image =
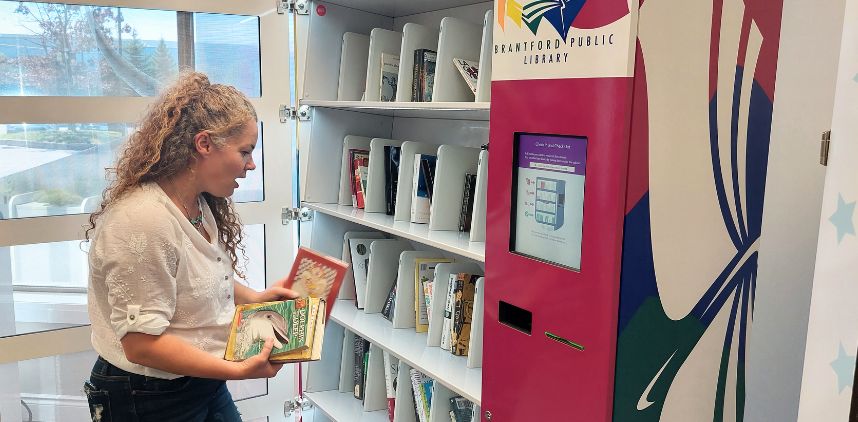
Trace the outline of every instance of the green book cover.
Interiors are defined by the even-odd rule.
[[[230,337],[227,346],[226,359],[231,360],[243,360],[260,353],[266,339],[271,337],[275,340],[272,355],[298,350],[308,347],[308,335],[307,331],[309,320],[309,303],[307,297],[291,300],[258,304],[241,305],[237,307],[230,333]]]

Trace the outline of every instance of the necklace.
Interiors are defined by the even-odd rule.
[[[181,200],[180,203],[184,209],[187,214],[187,218],[190,223],[194,227],[199,230],[202,226],[203,219],[202,214],[201,205],[200,207],[199,199],[197,199],[197,202],[199,214],[196,218],[190,218],[191,213],[185,205]]]

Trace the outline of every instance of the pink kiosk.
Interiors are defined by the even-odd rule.
[[[754,297],[757,242],[760,235],[782,5],[779,0],[640,0],[495,0],[487,226],[482,421],[681,421],[743,419],[744,355]]]

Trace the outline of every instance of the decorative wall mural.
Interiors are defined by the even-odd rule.
[[[734,421],[743,420],[746,341],[752,324],[757,271],[757,255],[761,231],[782,5],[782,1],[728,0],[693,2],[678,0],[644,0],[640,8],[632,137],[622,271],[614,415],[614,421]]]

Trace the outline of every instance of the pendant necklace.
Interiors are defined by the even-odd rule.
[[[202,224],[203,220],[202,211],[199,201],[199,198],[197,198],[197,202],[199,214],[196,218],[190,218],[190,213],[188,209],[185,205],[183,201],[180,201],[180,203],[184,209],[187,214],[187,218],[191,225],[198,230],[202,229]]]

